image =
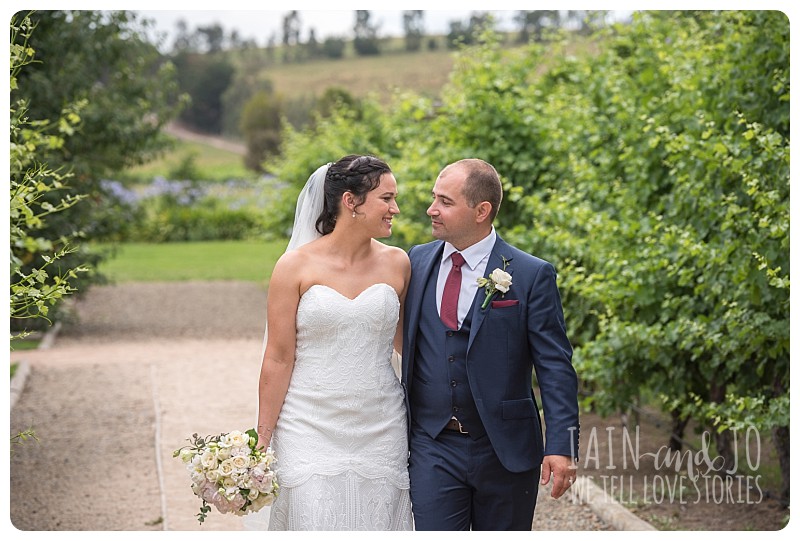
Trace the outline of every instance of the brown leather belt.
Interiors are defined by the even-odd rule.
[[[462,434],[468,434],[468,433],[457,419],[451,418],[444,428],[446,430],[458,432]]]

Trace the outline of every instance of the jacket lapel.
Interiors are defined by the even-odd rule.
[[[506,267],[505,271],[513,275],[513,267],[510,263],[513,258],[509,245],[498,235],[487,264],[484,276],[486,278],[497,268],[503,269],[504,259],[510,264]],[[481,308],[485,298],[485,292],[484,288],[479,288],[476,294],[476,298],[474,302],[473,312],[467,351],[469,351],[486,315],[491,308],[488,305],[486,309]]]

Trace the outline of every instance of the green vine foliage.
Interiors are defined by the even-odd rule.
[[[285,235],[291,225],[295,196],[315,166],[351,152],[373,153],[387,160],[398,179],[400,212],[391,242],[405,247],[431,239],[426,211],[435,177],[444,165],[464,157],[480,157],[494,164],[504,181],[505,195],[496,225],[503,238],[555,264],[585,406],[605,415],[626,408],[640,397],[660,398],[665,410],[721,430],[747,423],[765,429],[788,424],[789,335],[789,21],[780,11],[712,11],[704,12],[636,12],[630,24],[618,24],[587,42],[565,36],[559,41],[508,49],[490,32],[481,36],[481,44],[458,53],[452,78],[438,101],[414,95],[399,95],[387,110],[365,101],[361,117],[342,109],[305,132],[288,132],[281,160],[270,167],[291,186],[271,225],[276,234]]]
[[[55,203],[44,198],[46,194],[67,190],[65,182],[69,175],[61,171],[53,170],[39,158],[42,154],[62,146],[65,137],[72,133],[80,120],[80,103],[66,109],[56,125],[48,122],[31,120],[27,116],[27,104],[24,100],[13,101],[19,71],[34,60],[34,50],[28,46],[28,40],[34,28],[28,18],[11,22],[10,82],[12,93],[12,105],[10,111],[10,268],[11,272],[10,315],[13,320],[36,319],[48,319],[50,308],[67,295],[75,291],[69,282],[87,269],[82,266],[66,269],[61,268],[60,261],[65,255],[73,252],[72,239],[65,236],[55,239],[40,235],[48,216],[71,207],[84,198],[80,195],[66,194]],[[37,255],[44,263],[36,268],[24,268]],[[24,336],[28,331],[12,332],[11,340]]]

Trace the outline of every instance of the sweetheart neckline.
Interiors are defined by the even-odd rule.
[[[314,284],[309,287],[301,296],[301,298],[305,296],[309,291],[315,287],[321,287],[329,290],[333,292],[342,298],[348,301],[353,302],[357,300],[364,294],[368,291],[377,286],[382,285],[390,288],[392,292],[394,292],[397,297],[397,292],[392,286],[387,283],[383,282],[378,282],[371,285],[366,288],[353,298],[348,297],[332,287],[324,284]]]

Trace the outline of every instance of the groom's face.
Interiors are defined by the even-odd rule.
[[[476,225],[476,210],[468,206],[463,190],[466,177],[466,173],[460,168],[450,168],[442,172],[437,179],[432,191],[433,201],[426,213],[431,217],[432,234],[435,238],[449,242],[459,249],[467,247],[474,237]]]

